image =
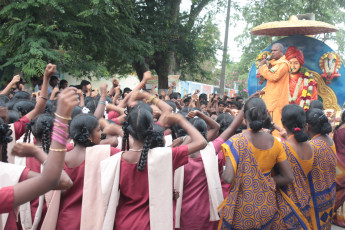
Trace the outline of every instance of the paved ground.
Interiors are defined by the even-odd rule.
[[[340,227],[338,226],[332,225],[331,230],[341,230],[345,229],[345,228]]]

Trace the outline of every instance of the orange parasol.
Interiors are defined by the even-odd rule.
[[[252,29],[250,33],[254,35],[280,36],[304,35],[313,35],[317,34],[335,32],[339,30],[334,26],[325,22],[309,20],[300,20],[295,16],[291,16],[289,21],[278,21],[266,23],[260,25]]]

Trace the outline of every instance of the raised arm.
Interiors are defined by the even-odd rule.
[[[195,111],[192,111],[187,114],[187,118],[191,119],[197,116],[204,120],[206,123],[208,127],[207,135],[207,139],[209,142],[214,140],[217,136],[220,128],[219,124],[208,116],[205,115],[205,114],[198,110],[193,110]]]
[[[13,207],[16,207],[24,203],[32,200],[54,188],[58,185],[62,170],[63,166],[66,149],[65,141],[66,143],[68,138],[57,139],[53,137],[49,153],[45,165],[44,169],[41,175],[31,179],[22,182],[14,186],[14,202]],[[56,113],[56,122],[54,123],[54,127],[57,127],[62,130],[66,135],[68,132],[68,122],[70,119],[73,108],[79,103],[75,88],[67,88],[60,94]]]
[[[37,99],[37,102],[34,109],[25,116],[30,120],[34,119],[36,116],[44,112],[46,104],[48,97],[48,85],[50,78],[56,71],[56,65],[51,64],[49,63],[46,67],[44,74],[42,87],[40,95]]]
[[[165,117],[167,118],[163,122],[162,120],[162,125],[164,125],[166,129],[167,128],[175,124],[178,124],[181,128],[185,130],[191,139],[191,142],[187,145],[188,147],[188,153],[191,154],[196,152],[206,147],[207,143],[205,139],[195,127],[181,115],[179,114],[169,114],[171,115]]]
[[[5,87],[5,89],[0,92],[0,95],[7,95],[10,91],[12,89],[13,85],[17,84],[20,80],[20,76],[19,75],[15,75],[12,79],[10,83]]]
[[[94,113],[94,116],[98,119],[99,119],[103,117],[106,105],[107,88],[109,86],[105,83],[100,86],[100,90],[101,94],[100,95],[100,99],[98,103],[97,107]]]

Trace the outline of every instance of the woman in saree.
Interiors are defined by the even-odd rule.
[[[336,164],[337,160],[336,155],[335,144],[329,136],[328,133],[332,132],[332,128],[326,116],[322,110],[318,109],[311,109],[307,111],[307,125],[306,130],[309,137],[311,138],[310,143],[312,145],[314,154],[314,160],[312,169],[308,176],[308,181],[311,194],[311,217],[313,229],[330,229],[331,227],[332,217],[334,212],[334,208],[336,193],[336,185],[335,181],[336,173]]]
[[[294,177],[294,182],[284,186],[280,186],[277,190],[277,196],[279,212],[279,216],[275,221],[274,229],[310,229],[310,222],[311,218],[310,213],[310,201],[311,199],[309,189],[307,182],[307,174],[311,171],[313,163],[313,149],[311,145],[308,141],[308,137],[304,132],[306,124],[306,115],[304,110],[300,106],[291,104],[293,105],[286,105],[282,111],[282,123],[287,133],[288,139],[282,142],[282,144],[293,171]]]
[[[336,199],[335,203],[333,220],[334,224],[340,226],[345,227],[345,203],[344,205],[345,199],[345,112],[343,112],[341,118],[342,120],[340,124],[335,128],[333,138],[336,148],[337,160],[336,183]]]
[[[267,112],[266,106],[263,100],[259,98],[251,98],[246,103],[244,107],[245,120],[247,124],[248,130],[243,133],[234,136],[222,145],[222,150],[226,159],[226,167],[222,177],[226,183],[232,184],[229,194],[219,208],[221,217],[218,229],[271,229],[273,226],[273,220],[278,214],[278,210],[276,196],[276,184],[280,186],[291,183],[293,179],[293,175],[284,150],[279,141],[270,134],[262,131],[263,126],[270,123],[270,119]],[[275,165],[278,170],[275,176],[271,177],[271,171]]]
[[[295,104],[299,105],[306,110],[309,109],[311,100],[317,100],[318,96],[317,95],[317,89],[316,82],[308,71],[302,71],[302,67],[304,64],[304,56],[302,51],[293,46],[289,46],[285,54],[286,59],[290,61],[292,67],[290,75],[289,84],[290,95],[289,100],[289,104]]]

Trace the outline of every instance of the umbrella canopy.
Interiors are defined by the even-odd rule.
[[[265,23],[256,27],[252,29],[250,33],[254,35],[280,36],[304,35],[312,35],[324,33],[336,32],[338,29],[334,26],[325,22],[309,20],[300,20],[295,16],[291,16],[289,21],[277,21],[273,22]]]

